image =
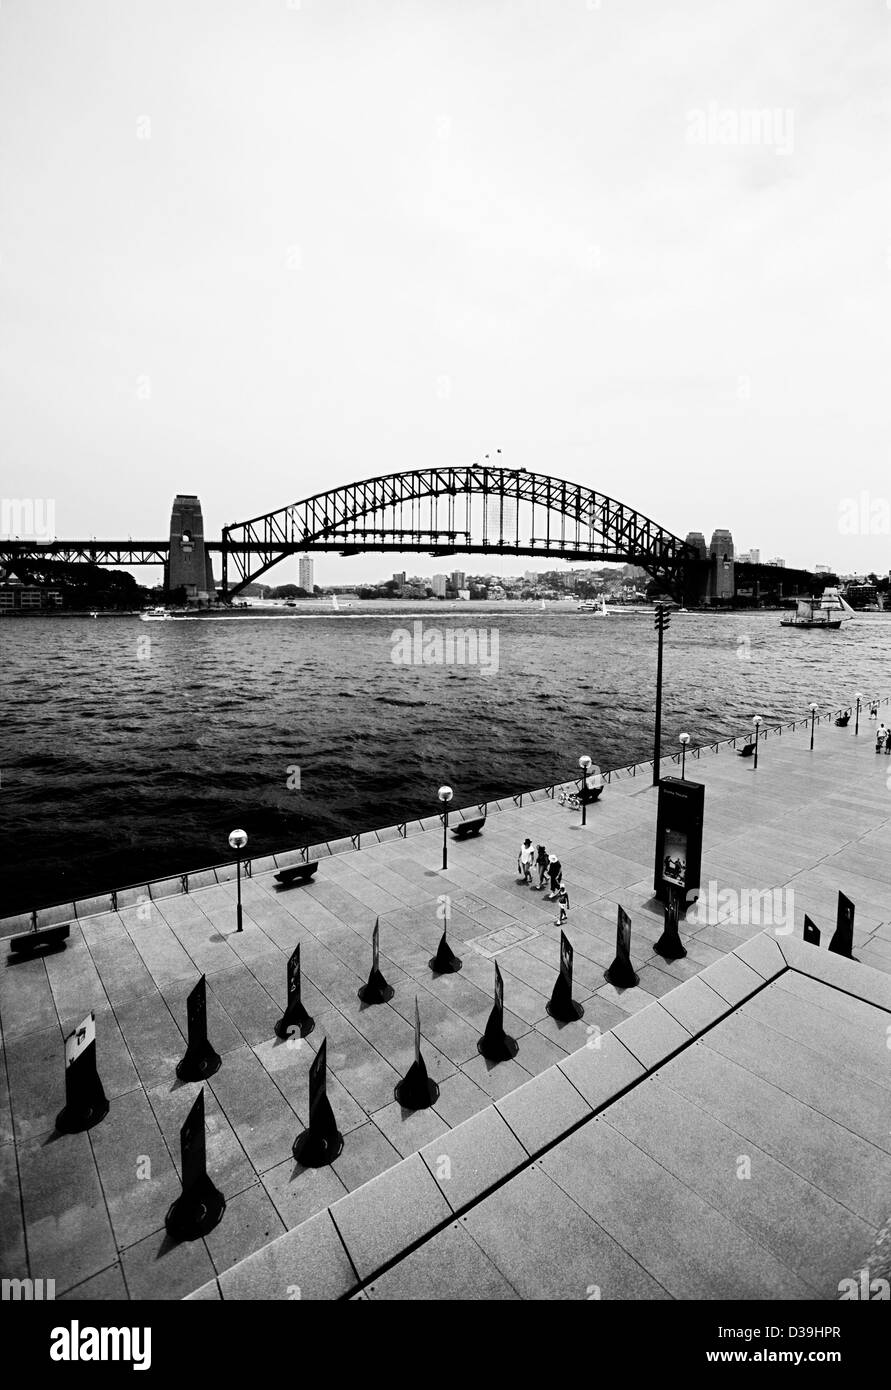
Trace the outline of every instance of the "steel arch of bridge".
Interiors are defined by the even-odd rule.
[[[222,528],[222,594],[230,598],[288,554],[309,551],[337,551],[346,556],[364,551],[424,551],[435,555],[499,553],[552,558],[623,561],[638,565],[674,597],[683,597],[685,567],[697,559],[696,552],[671,532],[621,502],[579,485],[524,470],[475,465],[466,467],[430,468],[386,475],[335,488],[252,519]],[[520,535],[521,504],[532,507],[529,534]],[[481,516],[474,516],[473,498],[482,499]]]

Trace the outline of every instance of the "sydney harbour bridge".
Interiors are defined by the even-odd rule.
[[[200,501],[193,495],[181,495],[175,500],[169,536],[164,540],[31,540],[20,537],[0,538],[0,563],[87,562],[101,566],[165,565],[165,586],[230,600],[290,554],[326,551],[348,556],[369,551],[424,552],[433,556],[506,554],[569,561],[626,562],[643,568],[661,592],[679,602],[697,603],[706,593],[714,563],[661,525],[626,504],[583,486],[526,470],[486,464],[398,472],[340,486],[243,521],[224,526],[219,541],[204,537]],[[214,557],[220,556],[221,586],[213,580]]]

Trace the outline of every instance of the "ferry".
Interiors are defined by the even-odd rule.
[[[843,623],[853,617],[855,612],[836,589],[827,589],[820,598],[798,598],[796,613],[790,617],[781,619],[781,626],[808,629],[839,630]]]
[[[165,621],[172,620],[172,614],[162,607],[153,607],[139,614],[141,621]]]

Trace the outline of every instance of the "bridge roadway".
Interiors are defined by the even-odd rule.
[[[305,1281],[304,1297],[343,1297],[358,1285],[343,1240],[362,1279],[424,1233],[412,1226],[429,1195],[411,1191],[455,1126],[484,1124],[474,1164],[492,1165],[491,1181],[504,1177],[506,1125],[524,1137],[523,1100],[542,1086],[534,1120],[568,1130],[580,1122],[581,1062],[598,1055],[629,1068],[624,1086],[642,1071],[626,1032],[636,1016],[646,1025],[692,998],[677,987],[704,971],[697,1002],[734,997],[739,972],[761,986],[760,976],[729,954],[762,931],[728,901],[682,929],[688,957],[670,964],[652,953],[662,922],[651,900],[656,794],[645,776],[610,783],[582,829],[577,815],[547,797],[492,808],[482,837],[449,845],[449,872],[441,872],[438,825],[404,838],[388,831],[359,850],[323,859],[313,884],[279,891],[269,868],[244,883],[245,928],[236,936],[232,879],[184,894],[77,919],[67,951],[0,971],[2,1045],[0,1273],[56,1279],[57,1298],[130,1298],[229,1297],[289,1297],[284,1284]],[[871,722],[859,733],[822,724],[811,754],[806,727],[764,740],[757,769],[725,747],[691,762],[687,774],[706,784],[703,890],[793,890],[796,939],[806,911],[824,931],[823,949],[808,956],[891,990],[891,861],[888,857],[891,759],[875,756]],[[198,1089],[173,1077],[185,1045],[185,997],[202,972],[207,976],[209,1034],[223,1065],[206,1086],[208,1169],[229,1203],[223,1221],[207,1238],[169,1248],[163,1215],[178,1193],[179,1130]],[[575,996],[585,1007],[582,1021],[561,1027],[544,1010],[557,971],[559,932],[552,903],[516,881],[517,846],[526,834],[560,854],[572,900],[567,932],[574,946]],[[63,1038],[90,1008],[96,1012],[99,1067],[112,1106],[106,1119],[89,1133],[50,1139],[63,1098]],[[296,1168],[290,1147],[307,1120],[307,1071],[322,1038],[328,1041],[329,1095],[346,1143],[333,1167]],[[873,1158],[855,1196],[829,1205],[840,1221],[820,1247],[851,1262],[883,1217],[867,1183],[888,1184],[887,1140],[856,1140]],[[491,1006],[493,964],[480,947],[496,952],[505,982],[506,1028],[520,1041],[517,1059],[490,1069],[475,1046]],[[285,1001],[285,960],[300,940],[305,1000],[316,1029],[300,1046],[281,1044],[272,1033]],[[414,996],[418,995],[426,1067],[442,1089],[432,1110],[403,1114],[392,1090],[413,1059]],[[614,953],[617,902],[629,912],[639,987],[619,992],[602,977]],[[397,992],[389,1005],[363,1009],[355,993],[369,971],[371,927],[380,918],[382,970]],[[827,954],[839,888],[856,903],[855,966]],[[465,966],[457,975],[433,977],[427,963],[438,941],[437,899],[451,897],[450,937]],[[692,1276],[651,1273],[623,1286],[627,1297],[703,1296]],[[833,1025],[827,1069],[850,1092],[851,1022]],[[523,1297],[522,1279],[497,1275],[473,1246],[482,1270],[469,1296]],[[783,1267],[763,1296],[802,1296],[824,1277]],[[516,1228],[543,1180],[535,1165],[520,1176],[533,1187],[497,1223]],[[298,1243],[300,1272],[285,1277],[277,1262],[288,1231]],[[385,1229],[362,1217],[364,1194],[377,1192],[386,1209]],[[684,1122],[674,1101],[667,1112],[669,1134]],[[436,1267],[442,1279],[452,1256],[440,1245]],[[755,1151],[733,1133],[733,1153]],[[685,1232],[702,1219],[684,1207]],[[672,1025],[688,1044],[695,1026]],[[21,926],[7,918],[0,935]]]

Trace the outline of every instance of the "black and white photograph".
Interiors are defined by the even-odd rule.
[[[743,1364],[860,1368],[888,1323],[846,1307],[891,1298],[891,3],[881,0],[35,0],[0,0],[0,1283],[28,1374],[181,1373],[183,1348],[200,1339],[197,1374],[232,1374],[232,1351],[261,1348],[269,1374],[317,1374],[286,1358],[314,1330],[339,1368],[342,1342],[320,1305],[366,1304],[355,1346],[389,1345],[383,1303],[448,1304],[491,1344],[495,1303],[586,1303],[577,1331],[633,1372]],[[425,1350],[456,1318],[437,1310],[416,1332]]]

